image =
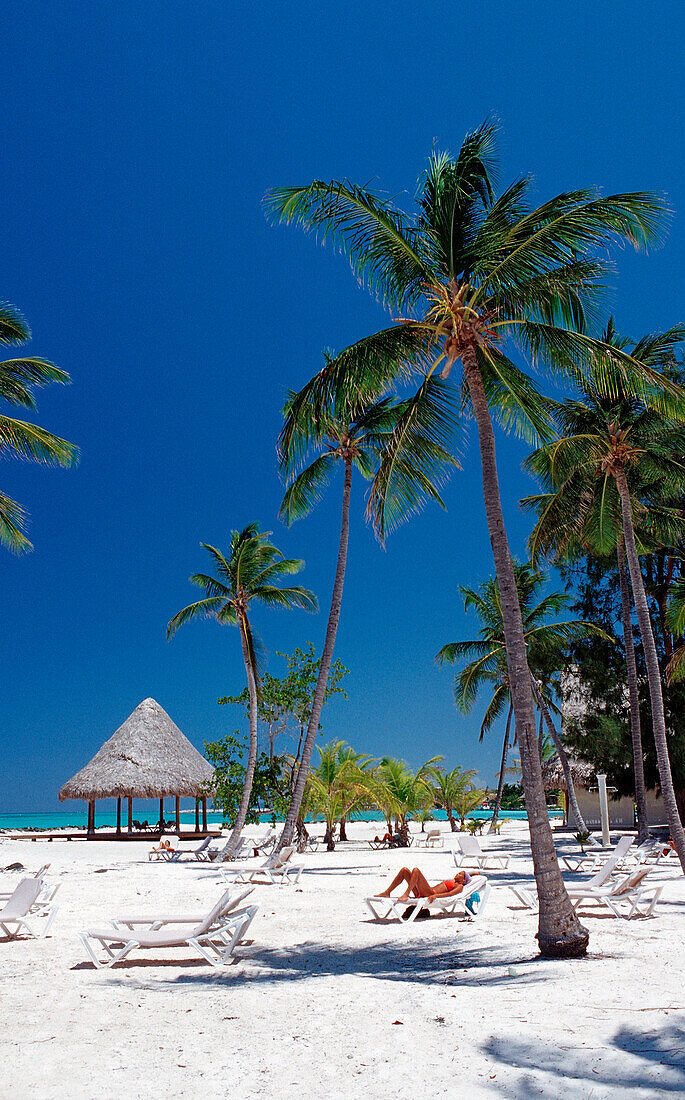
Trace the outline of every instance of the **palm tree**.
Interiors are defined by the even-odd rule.
[[[649,368],[653,377],[648,380],[636,372],[629,376],[617,368],[615,359],[597,355],[589,363],[585,375],[576,379],[581,397],[554,405],[554,415],[560,438],[535,452],[528,461],[531,469],[542,474],[553,494],[552,514],[561,503],[581,528],[592,508],[593,494],[587,492],[588,483],[597,478],[600,494],[613,484],[620,507],[622,532],[645,659],[650,698],[652,722],[663,801],[671,833],[682,867],[685,872],[685,837],[674,792],[668,748],[660,667],[641,569],[633,513],[645,511],[645,485],[659,485],[661,494],[682,490],[685,468],[679,457],[685,453],[684,406],[679,396],[664,394],[658,371],[671,363],[674,346],[684,337],[685,329],[680,327],[644,337],[633,347],[631,359]],[[546,513],[538,522],[541,544],[549,541],[545,533],[549,522]],[[611,348],[626,344],[614,333]],[[629,674],[636,692],[636,672],[629,666]],[[641,745],[634,744],[634,756],[641,759]],[[624,617],[624,634],[629,629]]]
[[[309,770],[307,778],[308,802],[310,811],[323,814],[326,825],[325,839],[328,851],[333,851],[335,847],[334,831],[337,821],[345,819],[358,803],[368,796],[371,777],[367,767],[371,758],[355,753],[344,741],[336,740],[322,747],[317,746],[320,756],[318,768]]]
[[[476,788],[473,784],[467,784],[458,792],[455,802],[455,807],[459,816],[459,827],[460,831],[464,831],[467,816],[481,805],[485,796],[485,790]]]
[[[78,448],[35,424],[0,414],[0,452],[22,459],[47,465],[70,467],[78,461]],[[69,375],[44,359],[36,357],[23,357],[0,362],[0,397],[11,405],[34,410],[36,406],[33,389],[54,382],[69,384]],[[20,553],[33,548],[25,534],[26,514],[22,506],[0,490],[0,542],[13,552]],[[0,303],[0,346],[20,346],[30,339],[30,331],[24,320],[14,307],[6,303]]]
[[[295,222],[333,242],[349,255],[354,271],[399,319],[395,324],[342,352],[317,381],[318,400],[325,402],[327,393],[345,391],[352,370],[377,386],[423,373],[423,382],[396,429],[372,486],[368,509],[380,538],[403,517],[403,510],[390,492],[397,467],[417,450],[410,425],[420,418],[426,436],[442,427],[433,414],[435,368],[443,361],[442,379],[447,379],[457,359],[463,367],[462,403],[472,411],[478,429],[486,516],[502,598],[511,689],[519,742],[539,904],[538,946],[544,955],[584,955],[589,937],[573,911],[559,870],[544,796],[522,620],[500,498],[491,407],[505,427],[544,432],[547,426],[543,406],[530,378],[515,366],[503,349],[504,341],[559,370],[582,369],[589,350],[599,345],[585,330],[607,272],[607,263],[596,256],[619,237],[641,247],[657,239],[665,204],[654,194],[636,193],[603,197],[594,189],[562,193],[534,210],[529,200],[530,180],[521,178],[495,198],[493,164],[496,125],[488,121],[466,137],[457,158],[434,151],[419,190],[417,215],[411,217],[381,195],[346,181],[276,189],[267,195],[267,211],[279,221]],[[629,356],[616,353],[621,365],[632,363]]]
[[[526,461],[526,467],[542,481],[548,491],[523,498],[522,504],[537,511],[538,520],[528,543],[532,559],[572,560],[585,553],[597,558],[616,557],[621,604],[631,732],[638,837],[641,843],[649,836],[636,659],[632,620],[632,606],[627,572],[621,506],[614,479],[606,472],[598,478],[595,470],[576,471],[562,486],[556,486],[549,449],[541,448]],[[633,523],[640,552],[659,546],[672,546],[682,533],[683,520],[678,510],[667,507],[653,498],[650,485],[642,485],[637,495],[633,492]],[[669,366],[675,347],[683,332],[676,327],[667,333],[640,341],[632,350],[633,358],[648,356],[648,363],[652,368]],[[604,335],[605,343],[625,348],[629,342],[618,336],[611,317]],[[641,384],[622,382],[626,403],[631,404],[631,390],[642,391]],[[651,497],[648,507],[640,504],[640,495]],[[582,508],[578,508],[578,497],[582,495]],[[630,477],[633,482],[637,471],[633,470]]]
[[[374,772],[374,780],[369,789],[370,797],[385,815],[389,833],[393,831],[392,818],[396,818],[396,830],[408,844],[409,829],[408,822],[409,817],[434,804],[429,778],[431,767],[439,761],[440,757],[431,758],[415,774],[403,760],[385,756]]]
[[[397,423],[406,413],[407,402],[400,402],[381,396],[371,387],[352,385],[332,396],[324,406],[315,407],[307,400],[311,383],[298,394],[290,394],[284,410],[285,421],[278,442],[280,468],[289,483],[280,508],[281,518],[288,524],[307,515],[317,503],[322,491],[341,463],[344,470],[340,535],[336,570],[321,662],[299,768],[279,845],[290,843],[297,821],[315,741],[318,731],[334,649],[341,609],[349,538],[349,519],[353,469],[357,469],[366,480],[372,478],[378,466],[379,456],[391,437]],[[409,507],[419,488],[442,504],[437,487],[439,478],[434,470],[425,471],[421,462],[407,462],[395,474],[394,493],[402,495],[405,507]],[[420,444],[437,466],[454,465],[454,460],[442,442],[427,438]],[[422,437],[420,423],[414,429],[417,440]],[[328,354],[325,362],[329,368],[333,360]]]
[[[249,694],[249,749],[243,790],[236,820],[223,859],[230,859],[246,821],[257,755],[257,731],[259,682],[258,659],[259,643],[253,632],[248,613],[251,603],[256,602],[269,607],[298,608],[313,612],[318,607],[315,595],[301,586],[278,586],[284,577],[298,573],[305,563],[297,559],[286,559],[269,540],[271,532],[260,532],[258,524],[252,523],[241,531],[232,531],[228,555],[208,544],[200,543],[212,557],[218,577],[202,573],[191,575],[190,581],[205,591],[205,597],[179,611],[168,623],[167,639],[171,638],[182,624],[197,618],[214,618],[221,624],[238,625]]]
[[[368,755],[356,752],[351,746],[343,743],[339,749],[338,756],[339,763],[352,769],[362,784],[357,784],[355,789],[350,791],[351,798],[346,799],[339,821],[339,839],[347,842],[346,826],[347,820],[352,813],[366,802],[368,803],[368,784],[372,777],[373,766],[377,761]]]
[[[441,648],[435,659],[442,665],[474,657],[455,677],[455,700],[462,713],[469,713],[483,687],[495,686],[481,724],[480,741],[508,705],[509,711],[505,734],[494,820],[499,811],[506,765],[512,704],[507,665],[503,608],[497,579],[491,576],[476,589],[460,586],[465,611],[474,610],[482,622],[478,639],[449,643]],[[568,787],[571,804],[580,826],[586,828],[578,805],[567,755],[549,713],[550,701],[547,690],[552,672],[561,668],[568,643],[592,632],[607,637],[600,628],[583,620],[547,621],[550,615],[559,616],[571,600],[565,593],[556,591],[538,599],[546,577],[529,563],[514,563],[515,578],[521,610],[532,688],[535,700],[559,755]],[[536,754],[541,758],[536,741]]]
[[[454,815],[455,809],[459,803],[460,796],[466,788],[472,785],[471,781],[478,773],[474,770],[464,771],[458,766],[448,772],[437,766],[430,768],[428,773],[434,804],[446,813],[452,832],[457,831],[457,825]]]

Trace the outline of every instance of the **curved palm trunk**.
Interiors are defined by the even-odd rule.
[[[454,817],[453,806],[450,804],[444,807],[450,827],[452,832],[457,832],[458,828],[457,823]]]
[[[501,766],[495,803],[492,817],[488,833],[492,833],[497,822],[501,805],[509,745],[510,728],[513,711],[512,705],[510,703],[507,719],[502,753]]]
[[[642,843],[649,838],[649,829],[647,816],[643,753],[639,707],[639,698],[634,641],[633,637],[631,603],[626,568],[625,546],[623,538],[619,537],[617,541],[617,561],[621,595],[624,641],[630,708],[630,719],[633,759],[635,794],[637,813],[638,842]]]
[[[346,826],[347,820],[346,815],[342,815],[339,821],[339,841],[347,841],[348,839],[346,832]]]
[[[321,664],[313,699],[312,708],[298,773],[285,823],[277,846],[277,850],[290,843],[304,793],[311,758],[318,730],[335,643],[340,614],[344,583],[349,532],[349,511],[352,477],[352,467],[351,460],[346,459],[342,503],[341,528],[336,571]]]
[[[532,853],[539,903],[538,943],[542,955],[573,957],[585,954],[590,934],[579,922],[566,891],[557,860],[542,781],[541,766],[537,749],[535,715],[522,618],[514,571],[503,518],[497,471],[494,434],[475,349],[467,348],[462,354],[462,361],[478,429],[485,508],[502,608],[509,682],[521,758],[522,774]]]
[[[581,813],[578,803],[571,771],[567,755],[560,738],[553,723],[547,706],[536,682],[531,672],[531,684],[534,697],[545,725],[557,751],[566,783],[569,800],[579,831],[584,832],[590,832]]]
[[[249,697],[249,736],[248,759],[242,795],[235,824],[230,836],[228,845],[222,857],[222,862],[233,858],[235,847],[244,827],[247,815],[255,770],[257,754],[257,686],[247,638],[249,629],[247,618],[243,616],[239,623],[242,650],[247,678]]]
[[[636,547],[632,520],[630,494],[624,469],[620,467],[614,472],[621,503],[625,546],[632,584],[634,601],[642,639],[649,687],[653,730],[660,780],[661,791],[671,835],[682,867],[685,873],[685,834],[679,814],[673,786],[667,740],[660,669],[645,590]]]

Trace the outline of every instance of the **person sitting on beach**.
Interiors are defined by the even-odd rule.
[[[439,882],[435,886],[431,886],[419,868],[410,869],[404,866],[398,873],[388,888],[375,896],[380,897],[390,897],[393,890],[403,882],[407,884],[406,891],[396,900],[405,901],[412,896],[419,898],[426,898],[430,903],[437,897],[449,897],[458,895],[470,881],[471,877],[467,871],[458,871],[453,878]]]

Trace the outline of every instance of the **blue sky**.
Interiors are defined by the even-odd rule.
[[[1,486],[29,507],[35,552],[19,559],[2,552],[2,654],[0,811],[57,808],[57,790],[145,696],[155,696],[197,746],[238,724],[215,699],[243,687],[238,632],[209,623],[193,624],[165,643],[167,619],[195,595],[186,577],[205,566],[200,540],[225,545],[230,530],[257,519],[287,554],[307,559],[303,579],[328,606],[338,531],[339,484],[312,517],[286,530],[276,518],[281,493],[273,452],[284,391],[298,387],[320,367],[323,347],[340,348],[385,323],[381,308],[356,285],[345,259],[293,229],[268,227],[260,202],[267,187],[341,177],[377,184],[408,203],[433,142],[456,151],[465,132],[494,112],[501,120],[502,181],[533,171],[541,200],[564,189],[597,184],[608,192],[650,188],[667,192],[676,212],[668,244],[648,258],[622,251],[612,307],[620,330],[633,335],[683,321],[682,8],[674,3],[489,2],[467,9],[452,2],[369,4],[128,3],[67,3],[22,5],[0,68],[4,121],[0,297],[19,306],[33,327],[32,353],[49,357],[72,375],[73,385],[40,393],[38,421],[82,447],[79,469],[59,472],[3,462]],[[363,484],[356,485],[347,583],[337,654],[350,669],[347,701],[334,701],[325,716],[325,736],[342,736],[364,752],[400,754],[415,765],[436,752],[493,780],[500,748],[499,731],[478,746],[478,712],[466,720],[453,709],[450,672],[436,669],[432,657],[443,642],[472,635],[455,588],[480,583],[492,570],[473,435],[463,465],[446,491],[447,513],[432,506],[379,549],[363,520]],[[522,554],[530,523],[517,504],[530,485],[520,470],[524,446],[499,439],[501,481],[513,551]],[[271,653],[323,638],[325,615],[256,613],[255,623]]]

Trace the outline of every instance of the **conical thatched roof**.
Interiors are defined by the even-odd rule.
[[[566,790],[566,783],[559,756],[555,755],[543,763],[542,767],[543,785],[546,790],[553,790],[557,789]],[[574,785],[586,787],[592,782],[595,772],[591,765],[583,761],[569,757],[569,764]]]
[[[153,698],[146,698],[83,768],[59,790],[59,800],[74,798],[89,800],[113,797],[158,798],[170,795],[195,796],[202,794],[201,785],[213,777],[213,768],[199,753],[158,703]]]

